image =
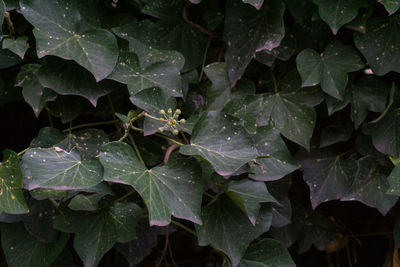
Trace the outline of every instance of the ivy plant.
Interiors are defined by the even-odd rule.
[[[303,266],[299,255],[313,251],[338,252],[349,251],[352,229],[328,206],[351,207],[356,202],[390,222],[396,243],[400,239],[396,208],[400,194],[400,94],[397,87],[400,79],[400,1],[352,0],[219,0],[0,0],[0,112],[13,121],[12,107],[17,106],[24,110],[24,124],[34,120],[35,129],[25,133],[29,143],[11,144],[1,141],[0,186],[0,220],[2,263],[12,266],[214,266]],[[183,246],[194,259],[188,261],[181,255]],[[10,138],[17,129],[3,129]]]

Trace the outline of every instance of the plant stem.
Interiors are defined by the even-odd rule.
[[[10,36],[14,38],[15,36],[15,32],[13,24],[11,20],[9,12],[5,12],[4,17],[7,23],[10,34]]]
[[[136,153],[141,163],[145,166],[146,166],[146,165],[143,159],[139,149],[132,135],[128,135],[130,141],[135,150]]]
[[[163,122],[167,122],[167,120],[162,118],[158,118],[151,115],[147,113],[144,113],[145,116],[151,118],[151,119]]]
[[[17,154],[18,156],[22,156],[24,153],[30,149],[30,147],[28,147],[18,153]]]
[[[105,121],[89,123],[78,125],[71,127],[67,129],[63,130],[63,132],[67,132],[78,129],[83,128],[95,126],[105,125],[114,124],[120,120],[112,120],[110,121]]]
[[[180,132],[182,137],[184,140],[186,144],[190,144],[190,143],[186,137],[184,133],[185,132],[180,131],[182,132]]]
[[[163,135],[156,133],[155,135],[164,139],[172,142],[180,146],[186,145],[178,141]]]
[[[124,140],[129,134],[129,128],[126,128],[124,134],[118,141],[120,142]]]
[[[116,202],[119,202],[125,199],[137,191],[133,190],[132,190],[130,191],[116,200]]]
[[[202,80],[203,72],[206,61],[208,51],[211,41],[211,36],[209,36],[205,51],[203,57],[201,70],[198,81],[199,83]]]
[[[269,71],[271,75],[274,87],[275,93],[278,94],[278,88],[276,79],[274,74],[272,70],[273,69],[269,69]]]
[[[185,230],[191,234],[197,237],[197,236],[196,232],[192,230],[184,225],[176,221],[172,220],[171,219],[171,223],[172,223]]]
[[[213,201],[213,202],[217,200],[218,199],[214,196],[206,192],[203,192],[204,195],[212,199]]]

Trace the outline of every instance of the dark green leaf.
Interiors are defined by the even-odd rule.
[[[1,226],[2,230],[1,240],[3,250],[6,256],[8,266],[13,267],[20,267],[41,266],[46,267],[53,263],[61,252],[68,241],[69,235],[65,234],[61,234],[56,242],[48,243],[44,243],[39,241],[28,233],[21,224],[4,224]]]
[[[92,24],[94,11],[86,9],[94,7],[87,5],[79,9],[79,1],[71,0],[59,2],[50,0],[22,0],[20,3],[22,14],[35,28],[33,32],[36,38],[38,57],[40,58],[49,55],[54,55],[62,58],[75,60],[79,64],[91,72],[95,76],[96,81],[100,81],[109,75],[113,70],[118,58],[118,48],[116,39],[113,34]]]
[[[3,154],[4,161],[0,165],[0,213],[5,212],[11,214],[20,214],[29,212],[22,190],[22,182],[23,178],[19,160],[18,155],[14,152],[5,150]]]
[[[84,97],[91,102],[93,106],[96,106],[99,97],[109,94],[110,90],[101,84],[97,84],[92,74],[74,62],[60,59],[61,58],[51,57],[40,67],[38,74],[39,80],[42,85],[53,90],[59,94],[64,95],[76,95]]]
[[[225,54],[225,60],[228,65],[228,69],[230,84],[233,85],[241,78],[245,69],[257,52],[264,50],[272,50],[279,45],[284,36],[283,15],[285,8],[283,1],[277,0],[268,1],[257,11],[254,7],[244,4],[239,0],[228,0],[226,8],[226,15],[224,31],[224,39],[228,45]]]
[[[267,182],[267,187],[270,193],[277,201],[277,203],[272,203],[272,213],[273,211],[272,227],[283,227],[291,222],[292,213],[292,209],[289,197],[289,191],[291,187],[292,183],[290,175],[283,178],[275,181]]]
[[[345,155],[338,155],[329,150],[323,149],[325,150],[312,151],[309,153],[299,153],[297,157],[300,163],[304,181],[306,182],[310,189],[310,196],[312,207],[315,208],[320,204],[332,200],[337,200],[346,197],[353,182],[356,169],[356,163],[354,159],[345,157]]]
[[[222,251],[229,257],[234,266],[238,265],[251,241],[252,241],[260,235],[268,230],[271,224],[272,216],[271,209],[266,207],[260,210],[255,226],[252,225],[246,215],[229,200],[225,197],[220,197],[219,200],[203,208],[202,213],[202,219],[205,225],[195,225],[198,238],[199,245],[204,246],[210,244]]]
[[[279,131],[268,126],[257,127],[257,131],[253,137],[255,145],[259,155],[261,157],[250,163],[250,172],[249,177],[256,180],[265,181],[270,181],[279,179],[288,174],[296,170],[299,167],[292,157],[280,135]]]
[[[7,49],[0,49],[0,69],[3,69],[11,67],[21,63],[23,61],[18,56],[9,50]]]
[[[384,117],[377,122],[372,122],[364,125],[363,132],[372,136],[372,140],[374,145],[376,149],[382,153],[390,155],[397,157],[400,153],[400,135],[398,134],[400,131],[400,110],[393,110],[385,115]]]
[[[56,98],[56,94],[51,90],[46,88],[40,83],[37,75],[40,65],[34,64],[27,64],[22,66],[20,71],[17,76],[16,81],[16,86],[20,86],[23,88],[22,93],[25,100],[32,108],[37,118],[40,113],[45,106],[47,101],[51,101]]]
[[[400,196],[400,165],[396,165],[393,169],[388,178],[387,177],[390,186],[386,193],[392,195]]]
[[[241,0],[244,2],[242,3],[247,3],[252,5],[258,10],[260,9],[263,4],[264,0]]]
[[[49,109],[50,114],[55,117],[60,117],[62,123],[66,123],[70,122],[79,116],[84,109],[88,107],[89,103],[83,98],[78,96],[72,95],[59,95],[54,102],[48,102],[47,105]]]
[[[108,78],[123,83],[128,84],[129,93],[133,96],[143,90],[154,87],[159,87],[164,90],[168,94],[177,97],[182,96],[182,86],[179,69],[173,64],[169,62],[158,62],[146,67],[141,67],[138,56],[136,54],[129,52],[121,52],[116,66],[112,73]]]
[[[279,242],[273,239],[263,239],[257,243],[250,246],[247,250],[245,254],[237,267],[252,267],[257,266],[280,267],[294,267],[296,266],[291,257],[285,246]]]
[[[385,8],[389,14],[390,15],[394,14],[400,7],[400,1],[398,0],[380,0],[379,2],[384,5]]]
[[[350,139],[351,136],[353,132],[353,128],[352,124],[350,120],[345,118],[338,118],[334,123],[334,124],[328,126],[323,129],[321,133],[320,144],[320,148],[329,146],[340,142],[344,142]]]
[[[398,197],[396,196],[386,194],[390,187],[385,174],[380,171],[378,164],[374,158],[368,156],[358,160],[357,165],[358,169],[356,173],[354,181],[347,196],[340,200],[346,201],[350,201],[354,200],[359,201],[365,204],[365,205],[373,207],[377,209],[385,216],[390,209],[394,206],[398,199]]]
[[[139,161],[133,149],[125,143],[119,142],[113,142],[107,144],[102,147],[100,155],[100,160],[104,167],[104,180],[106,181],[131,185],[142,197],[146,204],[149,214],[150,225],[157,225],[161,226],[169,224],[171,219],[171,215],[180,218],[190,220],[196,223],[201,223],[200,212],[202,187],[200,179],[200,167],[191,160],[180,157],[170,158],[167,165],[153,168],[149,170]]]
[[[208,88],[206,93],[207,107],[208,110],[221,110],[224,106],[229,100],[232,90],[230,86],[229,78],[228,73],[228,68],[227,63],[217,62],[206,66],[204,69],[204,72],[213,84]]]
[[[0,0],[0,41],[3,37],[3,33],[2,28],[4,17],[6,11],[6,7],[3,1],[4,0]]]
[[[367,6],[368,4],[366,0],[353,0],[349,1],[333,0],[313,0],[314,3],[318,5],[319,14],[322,19],[329,25],[332,30],[332,32],[336,35],[341,26],[353,20],[357,16],[359,8]]]
[[[253,143],[250,137],[242,126],[238,125],[239,119],[227,114],[213,111],[210,111],[203,114],[194,127],[191,139],[191,144],[180,147],[180,153],[187,155],[199,155],[211,163],[217,173],[224,176],[228,176],[232,174],[242,166],[257,156],[257,152]]]
[[[296,241],[299,243],[299,248],[298,253],[303,253],[307,251],[314,245],[319,250],[324,250],[333,239],[335,234],[340,227],[328,217],[316,211],[304,207],[297,204],[293,208],[292,223],[284,227],[278,228],[272,228],[269,233],[275,238],[284,243],[287,247]]]
[[[400,41],[400,15],[395,15],[391,17],[382,16],[372,19],[367,23],[366,34],[358,33],[354,34],[354,41],[357,47],[366,59],[373,72],[378,75],[383,75],[391,71],[400,72],[400,68],[397,63],[400,61],[400,47],[397,45]]]
[[[311,49],[305,49],[297,56],[296,60],[297,68],[302,79],[302,86],[307,86],[316,85],[320,83],[323,90],[332,96],[339,99],[343,99],[344,95],[344,91],[346,87],[348,79],[347,73],[359,70],[364,67],[364,65],[357,53],[352,47],[343,45],[340,41],[335,41],[330,43],[320,55],[315,51]]]
[[[126,259],[130,265],[137,265],[152,252],[152,248],[156,246],[157,244],[158,235],[166,231],[163,228],[155,226],[149,227],[148,220],[142,220],[136,225],[136,230],[137,238],[128,243],[123,244],[117,243],[115,247],[119,253],[121,253]]]
[[[292,15],[294,17],[301,23],[302,23],[306,20],[312,15],[313,11],[313,4],[311,0],[285,0],[285,2],[287,6],[287,8]]]
[[[142,213],[142,209],[134,203],[116,203],[97,212],[69,212],[67,216],[62,216],[57,217],[54,226],[58,230],[69,233],[75,233],[74,243],[74,247],[79,256],[82,260],[85,266],[97,266],[100,260],[107,251],[111,249],[116,242],[128,242],[132,240],[136,237],[136,225],[139,220]]]
[[[251,223],[255,225],[258,214],[261,207],[260,203],[267,202],[276,202],[273,196],[268,192],[267,188],[263,182],[256,182],[249,180],[244,179],[239,181],[232,181],[228,184],[228,188],[226,191],[226,193],[237,206],[248,216]]]
[[[20,37],[16,38],[18,39],[8,38],[4,39],[3,42],[3,49],[8,49],[19,56],[22,60],[23,59],[26,51],[29,47],[27,43],[28,37],[24,36]]]
[[[79,194],[72,198],[68,206],[71,210],[82,211],[95,211],[99,208],[99,204],[98,203],[100,200],[105,195],[101,194],[93,194],[89,195]]]
[[[37,188],[59,190],[76,190],[91,187],[101,182],[102,176],[102,169],[101,165],[97,159],[82,160],[79,152],[74,149],[69,152],[58,147],[53,148],[34,148],[27,151],[24,155],[22,161],[24,173],[24,187],[30,190]]]

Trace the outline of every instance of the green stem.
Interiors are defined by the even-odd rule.
[[[184,133],[185,132],[180,131],[182,132],[180,132],[182,137],[184,140],[186,144],[190,144],[190,143],[186,137]]]
[[[15,36],[15,32],[13,24],[11,20],[9,12],[5,12],[4,17],[7,23],[10,34],[10,36],[14,38]]]
[[[178,141],[163,135],[156,133],[155,135],[164,139],[172,142],[180,146],[186,145]]]
[[[172,223],[185,230],[191,234],[197,237],[197,236],[196,232],[192,230],[186,226],[176,221],[172,220],[171,219],[171,223]]]
[[[203,56],[202,63],[201,71],[199,77],[198,82],[201,82],[203,74],[204,67],[205,65],[208,52],[209,47],[211,42],[212,37],[210,36],[209,36],[205,51]]]
[[[133,190],[132,190],[130,191],[116,200],[116,202],[119,202],[125,199],[137,191]]]
[[[147,113],[144,113],[145,116],[151,118],[151,119],[163,122],[167,122],[167,120],[162,118],[158,118],[151,115]]]
[[[90,127],[95,126],[105,125],[114,124],[120,120],[112,120],[110,121],[105,121],[89,123],[78,125],[71,127],[67,129],[63,130],[63,132],[67,132],[82,128]]]
[[[120,142],[124,140],[129,134],[129,128],[125,129],[124,135],[118,140]]]
[[[141,163],[145,166],[146,166],[146,165],[143,159],[139,149],[132,135],[128,135],[130,141],[135,150],[136,153]]]
[[[274,87],[275,93],[278,94],[278,88],[276,79],[274,74],[272,70],[273,69],[269,69],[272,79]]]
[[[217,199],[218,198],[206,192],[203,192],[204,195],[212,199],[214,203]]]
[[[24,153],[30,149],[30,147],[28,147],[18,153],[17,154],[18,156],[22,156]]]

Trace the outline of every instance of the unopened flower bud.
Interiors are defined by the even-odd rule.
[[[181,110],[180,109],[176,109],[175,114],[180,115],[181,114]]]
[[[159,112],[160,115],[165,115],[165,112],[162,108]]]
[[[183,124],[187,122],[186,121],[185,119],[180,119],[180,121],[179,122]]]
[[[174,129],[172,133],[174,134],[172,135],[176,135],[175,136],[179,134],[179,131],[176,129]]]
[[[170,114],[172,114],[172,109],[170,107],[167,112]]]

